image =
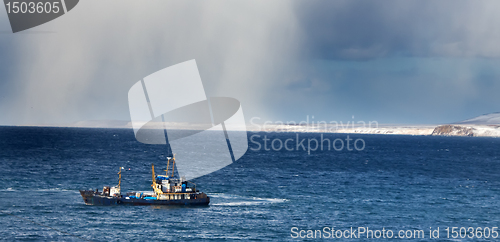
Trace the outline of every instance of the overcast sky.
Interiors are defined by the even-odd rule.
[[[87,120],[130,120],[127,97],[128,89],[143,77],[166,67],[195,58],[208,96],[228,96],[240,99],[247,122],[253,117],[272,121],[305,120],[307,115],[315,116],[315,120],[339,121],[362,120],[382,123],[433,124],[459,121],[486,113],[500,111],[500,27],[500,1],[221,1],[164,1],[84,0],[61,18],[29,30],[12,34],[5,10],[0,10],[0,125],[61,124]]]

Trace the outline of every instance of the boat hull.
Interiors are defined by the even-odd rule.
[[[154,205],[177,206],[207,206],[210,202],[210,197],[206,196],[200,198],[192,199],[161,200],[145,199],[140,198],[118,197],[103,196],[98,194],[91,190],[80,190],[81,195],[86,205]]]

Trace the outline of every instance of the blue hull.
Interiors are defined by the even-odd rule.
[[[97,194],[91,190],[80,190],[80,192],[84,201],[86,205],[150,205],[189,206],[204,206],[208,205],[210,201],[210,197],[206,196],[201,198],[189,199],[165,200],[159,200],[136,198],[122,197],[116,197],[104,196]]]

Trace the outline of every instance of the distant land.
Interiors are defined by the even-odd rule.
[[[132,128],[132,126],[131,122],[127,121],[115,120],[90,120],[88,121],[81,121],[68,125],[68,127],[72,127],[91,128]]]
[[[430,125],[412,125],[390,124],[382,124],[374,125],[362,124],[364,125],[348,123],[343,125],[335,124],[317,125],[313,126],[309,125],[266,125],[262,131],[275,132],[311,132],[334,133],[378,134],[403,135],[421,135],[444,136],[457,136],[480,137],[500,137],[500,113],[490,113],[455,123]]]
[[[443,125],[439,126],[433,131],[432,135],[462,136],[490,137],[500,137],[500,112],[495,112],[497,113],[492,113],[483,115],[452,124],[448,125]]]
[[[256,132],[260,131],[267,132],[296,132],[319,133],[345,133],[368,134],[408,135],[456,136],[481,137],[500,137],[500,112],[483,115],[462,121],[448,124],[409,125],[395,124],[361,124],[357,123],[323,124],[316,124],[318,123],[297,125],[289,124],[247,124],[246,130]],[[132,125],[130,121],[114,120],[91,120],[87,121],[82,121],[64,125],[42,125],[48,127],[64,127],[87,128],[115,128],[132,129]],[[173,124],[178,129],[187,129],[183,123]],[[162,122],[152,126],[155,128],[163,128]],[[242,130],[242,126],[237,130]]]

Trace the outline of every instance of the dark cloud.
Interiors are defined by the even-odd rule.
[[[254,116],[270,120],[301,120],[307,115],[316,115],[317,119],[350,120],[353,114],[358,119],[395,123],[421,123],[452,122],[483,113],[498,111],[500,84],[500,73],[497,69],[500,55],[500,18],[497,12],[500,2],[482,1],[246,1],[199,2],[108,0],[96,5],[89,1],[82,2],[69,13],[59,19],[37,27],[34,31],[47,30],[44,34],[32,34],[0,35],[0,113],[0,124],[43,124],[66,123],[84,120],[129,120],[127,92],[134,83],[157,70],[191,59],[196,59],[208,96],[225,96],[234,97],[241,101],[247,120]],[[10,31],[5,12],[0,11],[0,26]]]
[[[400,1],[396,0],[382,1],[345,1],[305,1],[297,4],[296,9],[303,35],[304,46],[302,54],[306,57],[332,59],[363,60],[392,56],[435,57],[500,57],[500,48],[493,44],[500,42],[500,31],[497,27],[500,23],[500,17],[495,12],[500,3],[493,1]]]

